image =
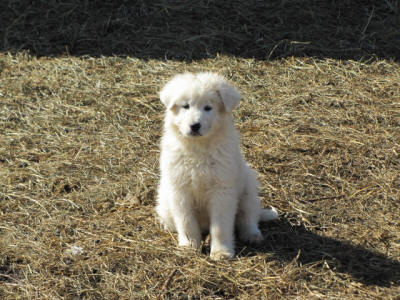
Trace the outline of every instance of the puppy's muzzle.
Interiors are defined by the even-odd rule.
[[[200,135],[200,131],[201,125],[200,123],[195,123],[190,126],[191,131],[191,135]]]

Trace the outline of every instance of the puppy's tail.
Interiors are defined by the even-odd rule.
[[[268,209],[262,209],[261,214],[260,221],[262,222],[266,222],[278,219],[279,217],[279,215],[277,211],[274,207],[272,207]]]

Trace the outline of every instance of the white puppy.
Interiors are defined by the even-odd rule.
[[[231,112],[239,104],[240,93],[222,77],[212,73],[186,73],[175,76],[160,92],[160,98],[166,109],[164,132],[161,143],[161,151],[160,164],[161,176],[158,192],[158,202],[156,210],[165,228],[178,233],[179,245],[198,249],[201,243],[202,233],[211,232],[211,258],[216,260],[234,257],[234,228],[236,223],[240,239],[247,242],[260,243],[264,239],[258,227],[259,221],[269,221],[277,218],[279,214],[273,209],[262,209],[258,194],[258,185],[256,172],[249,167],[242,157],[239,145],[238,135],[234,127]]]

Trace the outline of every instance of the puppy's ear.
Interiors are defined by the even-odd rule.
[[[174,87],[173,80],[175,79],[173,79],[165,85],[161,90],[159,94],[161,102],[162,102],[164,106],[168,109],[172,109],[174,105],[174,99],[173,101],[174,91]]]
[[[231,112],[239,103],[241,96],[238,90],[233,86],[229,83],[227,81],[223,80],[217,87],[217,92],[221,99],[226,111]]]
[[[167,109],[173,109],[175,106],[175,102],[185,93],[190,82],[194,80],[194,75],[190,73],[182,73],[184,74],[179,74],[175,76],[164,86],[160,92],[160,99],[161,101]]]

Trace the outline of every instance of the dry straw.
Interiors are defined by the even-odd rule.
[[[5,51],[0,54],[0,299],[141,299],[145,298],[248,299],[396,299],[400,294],[400,67],[394,59],[398,33],[390,25],[396,23],[397,1],[369,2],[362,7],[359,1],[305,1],[311,9],[297,1],[200,1],[197,6],[188,1],[140,2],[119,1],[107,2],[42,1],[38,4],[7,1],[1,15],[8,25],[2,27],[2,44]],[[242,91],[243,99],[235,114],[235,122],[241,134],[243,154],[260,175],[262,203],[276,207],[281,213],[281,221],[261,225],[266,243],[257,248],[237,243],[237,258],[227,262],[214,262],[209,259],[209,239],[205,240],[202,250],[198,253],[177,249],[175,234],[161,230],[153,212],[158,175],[158,160],[163,111],[156,92],[170,77],[180,71],[217,71],[228,78]],[[177,18],[184,13],[209,19],[209,32],[199,36],[190,31],[174,32],[180,21],[188,31],[188,18]],[[149,26],[139,27],[127,17],[136,13]],[[171,57],[179,53],[192,61],[165,60],[161,53]],[[236,12],[230,20],[223,12],[228,6]],[[181,46],[167,39],[169,34],[182,40]],[[105,55],[111,53],[129,55],[124,58]],[[65,51],[66,44],[70,55],[57,55]],[[264,34],[264,42],[253,37]],[[359,14],[350,10],[358,4]],[[226,23],[222,33],[211,27],[220,28]],[[292,41],[312,41],[306,45]],[[368,60],[366,54],[378,56]],[[264,15],[260,7],[271,13]]]

